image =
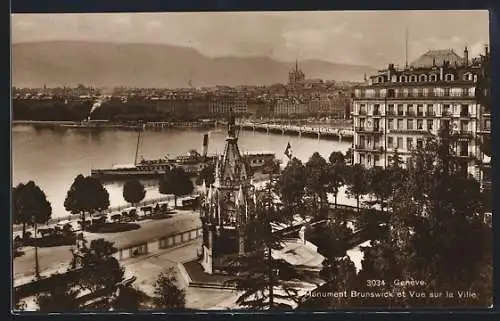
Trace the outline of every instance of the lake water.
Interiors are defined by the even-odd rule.
[[[52,205],[53,211],[52,217],[59,217],[68,215],[63,206],[67,191],[78,174],[89,175],[92,168],[108,168],[116,164],[130,164],[134,162],[137,140],[137,133],[132,131],[109,129],[96,130],[92,129],[60,128],[42,128],[26,125],[14,125],[12,131],[13,185],[33,180],[43,189]],[[201,150],[203,134],[209,132],[209,142],[208,153],[223,153],[226,135],[225,130],[168,129],[161,131],[147,131],[143,133],[140,154],[146,159],[153,159],[163,157],[167,154],[175,156],[187,153],[191,149]],[[249,131],[241,131],[239,137],[240,153],[263,151],[273,151],[277,157],[285,161],[284,150],[290,141],[294,156],[305,162],[316,150],[327,159],[332,151],[345,151],[350,147],[351,143],[294,136],[260,133]],[[122,195],[122,183],[109,183],[105,185],[110,195],[111,207],[125,204]],[[147,187],[147,199],[161,196],[156,185],[152,184]]]

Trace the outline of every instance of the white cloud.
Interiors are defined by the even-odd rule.
[[[273,59],[290,60],[303,57],[333,61],[347,61],[362,64],[379,65],[404,60],[404,29],[395,27],[409,23],[410,27],[409,59],[414,58],[431,49],[454,48],[461,53],[465,44],[470,44],[471,57],[474,53],[483,52],[484,39],[488,38],[488,14],[474,12],[460,16],[447,12],[360,12],[313,12],[172,13],[72,14],[13,14],[12,19],[12,42],[55,40],[94,40],[116,42],[138,42],[190,46],[209,56],[255,55],[272,55]],[[379,58],[377,52],[383,53],[383,59]],[[456,30],[461,30],[458,38]]]
[[[489,44],[488,43],[487,41],[479,41],[475,43],[468,48],[469,52],[469,57],[476,57],[480,55],[480,54],[484,54],[485,48],[485,44]]]
[[[353,38],[358,39],[363,39],[364,37],[365,36],[361,33],[354,33],[352,36]]]

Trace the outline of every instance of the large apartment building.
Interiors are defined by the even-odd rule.
[[[370,77],[365,84],[355,87],[353,96],[354,156],[354,161],[367,167],[388,165],[396,148],[405,163],[413,148],[423,146],[430,135],[437,135],[440,128],[449,128],[458,138],[458,142],[454,146],[454,150],[460,161],[462,170],[481,178],[477,159],[483,160],[484,156],[479,148],[478,139],[483,131],[489,130],[489,122],[475,98],[475,88],[481,65],[480,58],[469,60],[467,47],[462,58],[452,50],[435,50],[429,51],[405,68],[398,68],[391,64],[387,68]]]
[[[239,115],[243,115],[247,113],[247,99],[243,92],[231,92],[227,93],[223,93],[215,95],[211,95],[209,98],[209,108],[212,115],[227,115],[231,111]]]

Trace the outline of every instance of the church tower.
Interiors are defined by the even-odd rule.
[[[212,274],[224,268],[224,257],[228,256],[241,255],[245,253],[245,242],[244,235],[246,223],[249,217],[249,202],[251,202],[250,194],[253,190],[247,165],[239,150],[234,116],[231,111],[228,123],[227,136],[223,155],[217,157],[215,168],[214,183],[208,187],[204,186],[202,192],[201,217],[203,228],[202,265],[206,273]]]

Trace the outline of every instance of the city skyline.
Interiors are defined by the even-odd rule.
[[[407,57],[410,62],[428,50],[450,48],[461,54],[465,46],[469,47],[470,56],[476,56],[483,52],[484,45],[489,43],[489,26],[488,11],[437,11],[303,12],[159,13],[69,14],[12,14],[12,43],[64,40],[133,43],[167,44],[192,48],[210,57],[241,56],[264,56],[283,61],[315,59],[338,63],[372,66],[379,69],[390,63],[403,65],[405,60],[405,36],[408,29]],[[238,28],[227,27],[238,24]],[[338,50],[338,44],[342,44],[342,49]]]

